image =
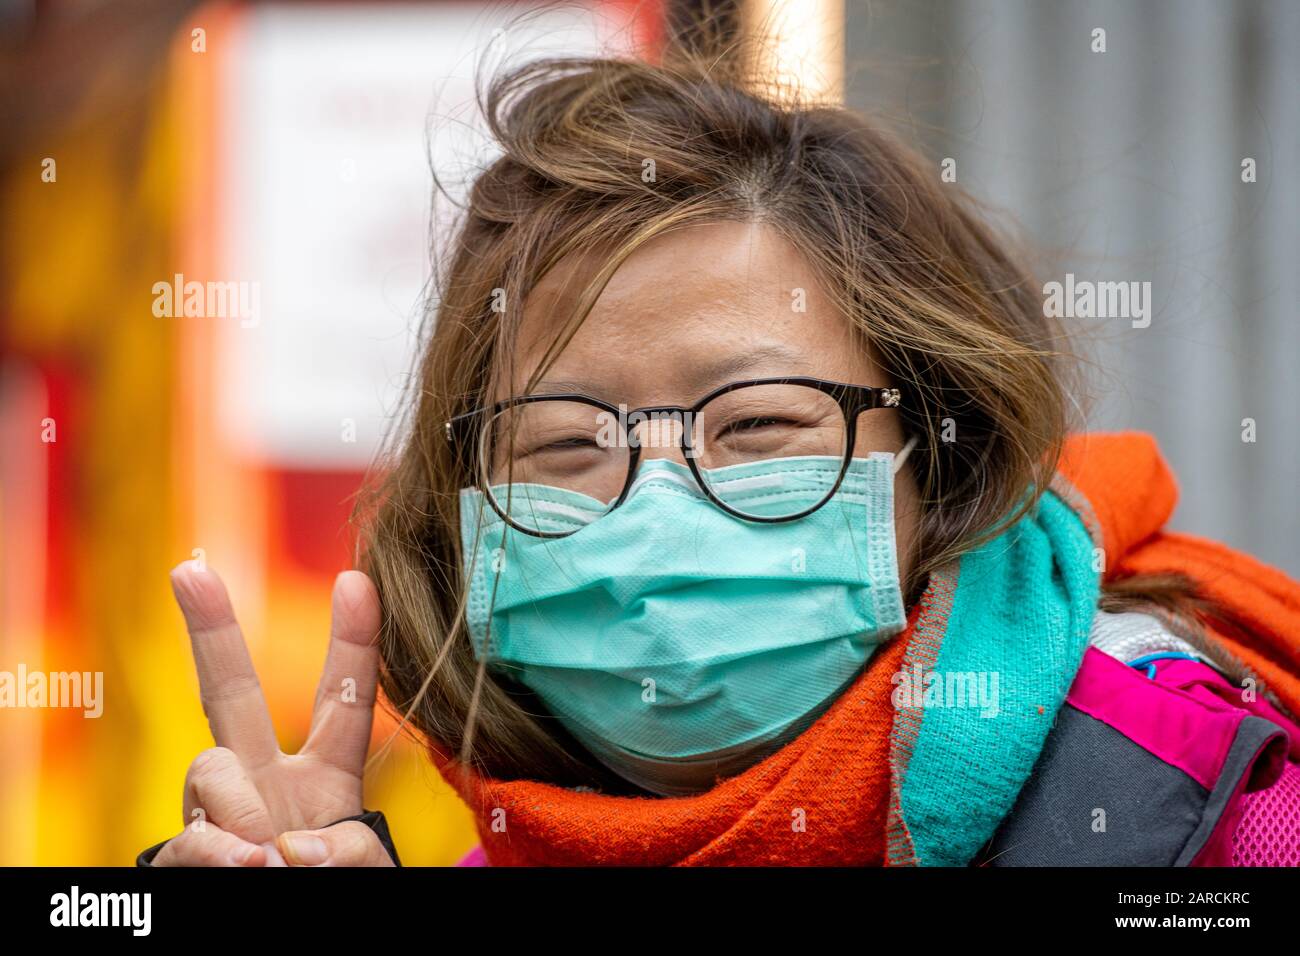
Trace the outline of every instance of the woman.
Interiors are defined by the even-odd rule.
[[[339,576],[330,648],[306,748],[281,755],[224,589],[214,572],[178,567],[172,582],[190,629],[216,748],[199,756],[186,779],[185,818],[204,821],[141,855],[154,865],[381,865],[397,861],[380,814],[363,811],[361,782],[376,684],[428,743],[439,770],[474,809],[483,846],[467,862],[503,864],[947,864],[1295,862],[1295,824],[1275,811],[1297,788],[1300,588],[1282,574],[1219,546],[1163,531],[1176,491],[1153,443],[1142,435],[1069,435],[1074,384],[1064,333],[1046,318],[1037,287],[937,169],[847,110],[768,103],[713,66],[568,59],[528,65],[493,85],[486,112],[503,152],[475,181],[436,304],[405,437],[360,517],[366,570]]]

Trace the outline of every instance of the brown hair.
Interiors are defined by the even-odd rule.
[[[1074,366],[1060,330],[1044,313],[1038,287],[1009,255],[973,200],[906,145],[850,110],[761,97],[727,62],[683,58],[657,65],[617,59],[555,59],[532,63],[499,76],[487,92],[483,112],[503,153],[475,179],[429,318],[432,333],[420,360],[404,433],[359,512],[365,568],[378,586],[384,610],[382,687],[389,701],[428,739],[493,776],[616,788],[617,782],[557,727],[534,698],[488,676],[473,655],[463,622],[457,490],[475,481],[454,455],[443,431],[443,422],[486,401],[497,375],[510,366],[520,308],[493,311],[493,301],[518,306],[547,271],[572,255],[600,249],[572,323],[550,348],[556,355],[619,264],[649,238],[690,223],[722,220],[761,221],[805,253],[830,294],[904,391],[903,430],[921,439],[910,460],[923,508],[908,595],[914,599],[932,570],[995,535],[1023,514],[1050,480],[1069,425]],[[652,159],[653,181],[641,173]]]

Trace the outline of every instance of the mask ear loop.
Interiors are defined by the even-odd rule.
[[[903,465],[906,459],[912,450],[919,442],[919,436],[914,434],[907,441],[900,452],[896,455],[892,464],[891,475],[896,475]]]

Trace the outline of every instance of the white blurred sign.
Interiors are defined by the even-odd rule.
[[[276,467],[361,469],[368,463],[397,405],[411,361],[429,259],[430,161],[444,180],[463,183],[492,156],[475,103],[475,82],[482,70],[554,54],[621,53],[629,49],[631,32],[625,6],[538,8],[436,2],[427,6],[255,6],[248,11],[226,55],[218,130],[218,205],[223,222],[216,280],[259,284],[260,306],[256,323],[218,320],[220,418],[223,435],[238,454]]]

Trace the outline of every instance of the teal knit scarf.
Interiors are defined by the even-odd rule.
[[[1100,566],[1096,524],[1086,500],[1059,478],[1030,512],[1002,534],[933,575],[899,675],[891,748],[891,799],[886,848],[890,865],[967,865],[1009,812],[1032,770],[1084,655],[1099,596]]]

